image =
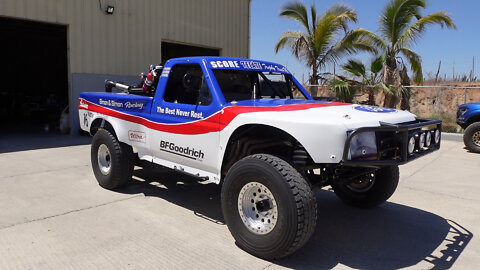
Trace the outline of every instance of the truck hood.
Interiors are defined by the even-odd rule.
[[[332,122],[344,125],[348,130],[364,127],[378,126],[382,123],[394,124],[413,121],[416,119],[416,116],[410,112],[393,109],[376,107],[376,106],[357,105],[353,105],[336,106],[321,108],[315,108],[304,111],[302,116],[298,115],[303,121],[307,121],[311,123],[332,123]]]
[[[233,106],[230,111],[226,107],[221,119],[231,119],[233,110],[239,112],[229,125],[224,125],[227,133],[232,132],[238,127],[251,124],[267,125],[284,131],[289,134],[302,144],[316,163],[334,163],[342,161],[343,148],[349,131],[364,127],[376,127],[384,123],[395,124],[414,121],[416,119],[415,115],[405,111],[361,105],[332,102],[311,102],[305,101],[300,103],[281,101],[269,101],[265,102],[251,102],[246,106]],[[283,105],[272,105],[276,103],[283,103]]]
[[[252,114],[248,114],[244,115],[252,120],[261,118],[264,123],[271,122],[274,118],[274,122],[288,122],[303,125],[301,126],[316,125],[336,126],[342,125],[347,129],[354,129],[362,127],[366,127],[379,126],[381,122],[386,123],[394,124],[413,121],[416,119],[415,115],[409,112],[394,109],[363,105],[352,104],[333,102],[328,102],[305,100],[296,100],[264,99],[266,100],[242,101],[235,104],[240,107],[245,106],[252,109]]]

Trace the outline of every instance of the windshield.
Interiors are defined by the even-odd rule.
[[[231,102],[255,99],[306,99],[305,95],[302,93],[289,74],[254,71],[224,70],[217,69],[213,70],[214,74],[226,101]]]

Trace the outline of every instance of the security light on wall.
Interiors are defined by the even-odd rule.
[[[114,6],[109,6],[111,5],[107,6],[106,11],[107,14],[112,15],[114,12]]]

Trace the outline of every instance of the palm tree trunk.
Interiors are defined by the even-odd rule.
[[[401,110],[410,110],[410,106],[411,88],[409,87],[402,89]],[[404,86],[410,86],[410,79],[407,72],[407,68],[405,66],[400,73],[401,77],[401,84]]]
[[[318,88],[318,67],[316,61],[315,61],[312,66],[312,74],[309,79],[309,84],[311,85],[309,90],[312,97],[316,97],[317,96]],[[316,86],[313,86],[314,85]]]
[[[390,48],[387,55],[386,64],[384,70],[384,83],[389,87],[393,86],[396,87],[400,85],[400,78],[399,73],[397,69],[396,57],[394,49]],[[389,108],[394,108],[398,102],[398,97],[394,94],[385,93],[385,97],[383,106]]]
[[[368,91],[368,105],[376,106],[375,101],[375,92],[374,88],[369,88]]]

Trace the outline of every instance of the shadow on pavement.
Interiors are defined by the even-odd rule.
[[[21,151],[50,148],[61,147],[90,144],[92,139],[90,136],[70,135],[66,135],[55,132],[46,132],[38,129],[28,130],[18,130],[13,128],[6,131],[0,131],[0,153],[3,153]]]
[[[220,202],[220,193],[221,189],[220,185],[199,180],[199,179],[158,166],[150,165],[144,168],[135,170],[133,176],[134,184],[119,190],[117,192],[129,194],[135,194],[142,193],[146,196],[151,196],[158,197],[185,208],[191,210],[199,217],[204,218],[217,224],[224,224]]]
[[[422,261],[430,262],[432,269],[447,269],[451,267],[463,251],[473,236],[473,234],[458,224],[434,214],[411,207],[388,202],[376,208],[370,209],[356,209],[341,203],[331,191],[323,190],[317,192],[318,212],[318,218],[316,231],[309,242],[292,256],[275,262],[281,265],[298,269],[329,269],[340,263],[349,267],[361,269],[396,269],[415,265]]]
[[[473,237],[472,233],[453,221],[447,220],[437,215],[411,207],[388,202],[377,208],[364,210],[350,207],[339,201],[332,191],[321,190],[316,193],[318,205],[318,218],[316,231],[309,242],[305,246],[289,257],[272,262],[282,266],[298,269],[330,269],[340,264],[359,269],[396,269],[415,265],[423,261],[428,263],[431,269],[448,269],[453,265]],[[135,194],[142,193],[146,196],[153,196],[161,198],[180,206],[193,211],[196,216],[209,220],[217,224],[224,224],[220,203],[220,186],[218,185],[199,181],[195,178],[162,168],[147,168],[134,171],[134,184],[117,192]]]
[[[474,152],[470,150],[466,147],[463,147],[464,151],[465,149],[467,153],[472,154],[480,155],[480,153]]]

